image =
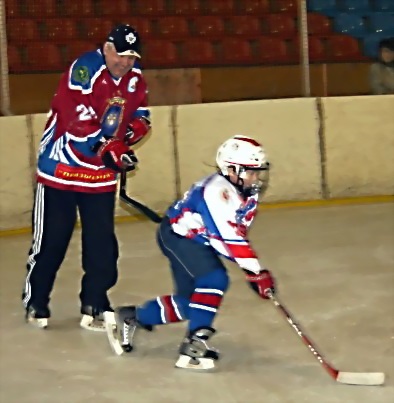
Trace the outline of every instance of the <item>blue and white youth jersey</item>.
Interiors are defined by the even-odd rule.
[[[262,269],[260,265],[256,254],[247,238],[248,230],[257,212],[257,204],[258,195],[251,196],[244,200],[239,193],[234,185],[221,175],[216,173],[196,183],[187,191],[182,199],[175,202],[167,211],[167,215],[170,219],[173,231],[178,234],[214,248],[218,254],[236,262],[241,267],[256,273]]]

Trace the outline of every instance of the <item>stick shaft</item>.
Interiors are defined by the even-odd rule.
[[[148,207],[141,203],[133,199],[127,195],[126,190],[127,176],[124,170],[121,174],[119,194],[119,199],[126,204],[131,207],[136,209],[152,221],[158,223],[162,221],[162,217],[161,217],[154,211]]]
[[[334,368],[326,361],[310,339],[300,327],[300,326],[295,320],[286,308],[272,293],[267,293],[270,299],[279,310],[293,329],[298,335],[302,339],[303,343],[307,346],[310,351],[332,378],[333,377],[336,381],[339,371]]]

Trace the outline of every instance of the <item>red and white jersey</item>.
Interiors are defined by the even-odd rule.
[[[149,118],[149,110],[147,106],[147,87],[140,69],[136,66],[120,79],[113,78],[106,66],[103,53],[99,50],[86,53],[76,60],[62,76],[56,93],[52,101],[51,108],[45,130],[40,145],[38,160],[37,181],[59,189],[93,193],[116,191],[116,172],[105,167],[102,161],[91,148],[104,136],[124,139],[129,123],[135,118],[144,117]]]
[[[219,254],[237,263],[241,267],[256,273],[262,269],[257,256],[248,239],[248,231],[257,212],[257,204],[258,195],[250,196],[245,200],[239,193],[235,186],[220,174],[214,174],[194,184],[181,200],[176,201],[167,212],[174,232],[180,235],[194,240],[203,244],[212,246]]]

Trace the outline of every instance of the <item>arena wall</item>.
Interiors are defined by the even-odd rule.
[[[216,149],[222,141],[234,134],[250,135],[261,141],[265,146],[272,165],[270,188],[266,195],[266,202],[320,200],[328,198],[390,195],[394,194],[394,96],[364,96],[358,97],[324,98],[303,98],[172,106],[152,107],[153,131],[136,149],[140,162],[137,174],[129,174],[128,192],[131,196],[143,201],[156,210],[163,211],[173,198],[185,191],[191,182],[213,171]],[[0,230],[6,230],[29,227],[34,190],[34,174],[39,142],[46,119],[45,114],[0,117]],[[119,217],[129,214],[118,205],[116,213]]]
[[[362,96],[360,97],[336,97],[322,99],[324,122],[325,150],[327,158],[327,180],[330,197],[358,196],[394,193],[394,96]]]

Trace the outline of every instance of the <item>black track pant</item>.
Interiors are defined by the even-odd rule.
[[[99,309],[107,309],[110,305],[106,292],[117,282],[117,270],[118,246],[114,230],[114,218],[115,192],[93,194],[60,190],[39,184],[36,189],[32,220],[33,234],[33,240],[27,263],[27,274],[23,296],[23,302],[26,307],[32,305],[37,309],[45,309],[48,305],[57,272],[65,256],[75,225],[78,208],[82,227],[82,265],[84,272],[80,292],[81,305],[90,305]]]

